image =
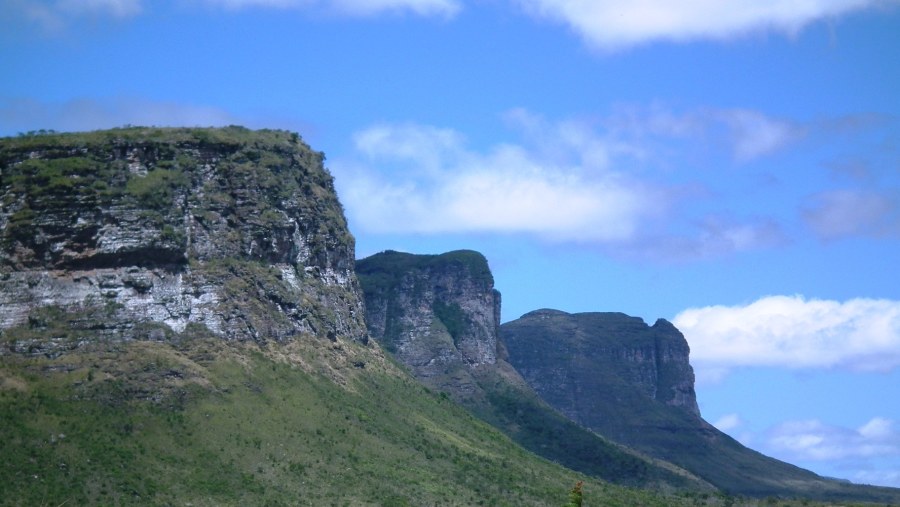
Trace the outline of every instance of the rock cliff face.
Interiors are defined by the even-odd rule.
[[[538,310],[501,326],[501,338],[507,347],[509,361],[544,400],[576,422],[600,434],[657,458],[676,464],[724,491],[755,496],[780,495],[812,496],[839,495],[842,486],[810,472],[752,451],[710,425],[700,417],[693,386],[694,376],[688,359],[689,349],[684,337],[673,325],[663,319],[648,327],[642,320],[619,313],[589,313],[573,314],[552,310]]]
[[[224,129],[159,129],[131,128],[81,134],[48,135],[0,140],[0,324],[4,340],[0,352],[57,354],[86,342],[108,339],[163,339],[193,328],[231,340],[284,341],[306,334],[366,341],[360,291],[354,273],[354,245],[321,154],[310,150],[295,133],[228,128]]]
[[[356,270],[365,292],[366,320],[370,334],[404,364],[410,368],[415,377],[430,387],[462,397],[472,396],[478,389],[471,373],[473,369],[496,363],[500,312],[500,294],[493,288],[493,279],[483,255],[470,251],[458,251],[437,255],[418,255],[388,251],[357,261]]]
[[[607,414],[592,412],[596,405],[593,393],[609,390],[611,386],[645,397],[647,401],[678,408],[695,416],[700,416],[694,389],[694,374],[689,362],[689,347],[683,336],[672,324],[660,318],[653,326],[646,325],[642,319],[618,313],[594,313],[570,314],[554,310],[537,310],[503,326],[503,340],[508,345],[510,362],[538,393],[569,417],[589,426],[601,426]]]
[[[505,349],[498,339],[501,301],[485,258],[477,252],[458,251],[437,255],[417,255],[388,251],[357,261],[357,273],[365,295],[367,324],[371,335],[408,368],[415,377],[430,388],[447,393],[477,416],[502,430],[515,441],[531,451],[575,470],[621,484],[702,490],[711,488],[708,484],[684,472],[675,472],[634,454],[579,426],[548,406],[507,362]]]

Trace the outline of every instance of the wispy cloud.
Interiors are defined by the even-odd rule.
[[[839,474],[858,483],[898,487],[900,483],[900,474],[895,467],[900,463],[900,428],[897,421],[879,416],[872,417],[859,427],[849,427],[826,423],[818,419],[791,420],[782,422],[760,431],[750,429],[738,414],[732,413],[721,416],[713,425],[722,431],[730,434],[745,444],[773,457],[813,469],[830,468],[834,474]]]
[[[255,8],[296,9],[322,9],[354,16],[367,16],[390,12],[406,12],[422,16],[453,17],[463,8],[462,0],[206,0],[207,4],[234,10]]]
[[[115,19],[127,19],[140,14],[143,10],[142,0],[11,0],[4,8],[9,13],[13,13],[37,24],[47,32],[57,32],[77,18],[87,16],[94,16],[107,17]]]
[[[811,196],[803,210],[803,219],[819,238],[826,240],[833,240],[856,236],[900,238],[900,190],[886,190],[842,189],[822,192]]]
[[[424,17],[453,18],[463,7],[463,0],[180,0],[185,4],[195,4],[201,1],[207,5],[228,10],[273,9],[312,10],[328,12],[346,16],[363,17],[389,13],[407,13]],[[144,0],[9,0],[9,4],[0,8],[0,14],[11,14],[37,24],[49,33],[56,33],[77,22],[80,17],[97,16],[121,20],[131,18],[159,6]]]
[[[708,143],[717,147],[726,147],[735,161],[743,163],[771,154],[787,146],[805,135],[806,127],[798,123],[773,117],[758,111],[742,108],[703,108],[683,112],[679,112],[658,103],[647,107],[628,105],[620,105],[607,121],[609,127],[625,138],[646,140],[655,138],[674,139],[684,139],[696,144]]]
[[[41,102],[29,99],[0,99],[0,132],[10,135],[31,130],[46,129],[61,131],[82,131],[117,127],[127,124],[153,126],[220,126],[243,123],[237,118],[220,108],[132,98],[121,98],[102,100],[85,98],[56,103]]]
[[[727,414],[714,421],[713,426],[724,432],[728,432],[741,426],[743,422],[739,416],[739,415],[735,413]]]
[[[851,458],[870,458],[890,456],[900,457],[900,433],[894,421],[880,417],[876,417],[857,428],[847,428],[826,424],[816,419],[784,422],[768,430],[765,435],[765,448],[781,456],[789,457],[793,460],[809,460],[813,461],[844,460]]]
[[[790,368],[840,368],[882,371],[900,367],[900,302],[888,300],[854,299],[843,302],[811,299],[795,296],[769,296],[746,305],[734,306],[714,306],[684,310],[673,319],[673,323],[683,332],[691,347],[693,363],[698,370],[698,378],[711,379],[724,375],[730,368],[742,366],[772,366]],[[712,372],[708,375],[702,372],[708,369]]]
[[[564,23],[586,40],[590,45],[605,50],[614,50],[659,40],[682,41],[701,39],[727,39],[759,31],[776,31],[792,36],[810,23],[893,2],[873,0],[704,0],[689,2],[673,2],[665,0],[645,0],[626,2],[614,0],[517,0],[518,4],[534,16]]]

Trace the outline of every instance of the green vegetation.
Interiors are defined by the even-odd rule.
[[[186,209],[205,227],[223,229],[223,241],[230,241],[234,250],[262,257],[273,255],[272,232],[289,237],[297,229],[311,240],[307,243],[314,262],[328,257],[328,248],[353,249],[353,239],[347,229],[342,207],[335,196],[332,177],[323,166],[323,154],[311,150],[295,133],[271,130],[253,131],[236,126],[218,129],[130,127],[86,133],[62,133],[38,132],[0,140],[0,218],[8,220],[9,226],[0,230],[0,244],[11,249],[17,244],[39,257],[64,264],[63,247],[48,251],[48,245],[68,241],[78,248],[91,247],[97,236],[96,229],[106,225],[138,225],[146,229],[145,242],[178,258],[187,238]],[[77,219],[82,219],[81,230],[71,224]]]
[[[455,303],[448,304],[440,301],[435,301],[432,307],[435,316],[441,321],[452,338],[454,343],[458,345],[460,339],[466,331],[468,326],[468,321],[465,313],[459,305]]]
[[[737,500],[712,493],[670,495],[620,487],[584,477],[528,453],[445,398],[432,393],[398,372],[371,350],[347,344],[341,352],[326,340],[268,349],[184,336],[169,342],[136,342],[91,347],[53,359],[5,355],[0,363],[0,423],[5,435],[0,441],[0,505],[313,505],[317,506],[476,505],[516,506],[564,504],[572,483],[583,480],[584,505],[623,506],[764,505],[761,501]],[[343,353],[365,361],[366,367],[340,366]],[[800,506],[800,501],[779,500],[779,505]],[[300,356],[307,367],[286,358]]]
[[[340,384],[254,347],[228,346],[217,340],[189,340],[173,344],[143,342],[101,347],[55,360],[6,356],[0,370],[0,420],[5,430],[0,452],[5,457],[0,467],[0,504],[53,505],[61,504],[154,505],[434,505],[548,505],[564,495],[575,474],[523,452],[500,434],[441,397],[430,394],[412,380],[383,370],[349,368]],[[317,343],[323,350],[306,350],[311,355],[327,353],[328,344]],[[369,357],[366,365],[377,365],[377,357]]]
[[[418,255],[388,250],[358,261],[356,265],[356,273],[367,292],[382,294],[395,288],[401,281],[403,274],[416,270],[426,272],[430,270],[463,270],[467,273],[469,278],[485,287],[493,287],[493,278],[485,258],[481,253],[469,250],[459,250],[437,255]]]

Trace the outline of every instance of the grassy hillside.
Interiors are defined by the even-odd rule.
[[[249,345],[227,345],[218,340],[193,340],[177,344],[139,342],[90,348],[55,359],[3,356],[0,365],[0,456],[0,505],[562,505],[576,480],[586,480],[586,497],[606,495],[647,505],[666,504],[648,493],[618,489],[587,479],[528,453],[442,396],[430,392],[386,363],[377,353],[356,345],[292,345],[264,351]]]
[[[708,492],[670,496],[619,487],[589,479],[528,453],[442,396],[429,392],[385,362],[378,353],[354,344],[341,350],[308,344],[265,350],[246,345],[227,345],[218,340],[199,339],[177,344],[141,342],[99,347],[54,359],[2,355],[0,366],[0,455],[0,505],[295,505],[336,506],[375,505],[394,506],[459,505],[563,505],[574,482],[584,480],[584,505],[626,506],[765,505],[761,501],[744,502]],[[783,500],[777,505],[801,505]]]

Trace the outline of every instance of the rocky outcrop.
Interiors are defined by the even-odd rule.
[[[493,279],[484,256],[474,251],[458,251],[437,255],[417,255],[392,251],[386,251],[358,261],[356,270],[365,293],[366,321],[371,336],[381,344],[411,370],[414,376],[430,387],[461,397],[471,397],[478,389],[472,375],[472,370],[498,362],[497,342],[500,314],[500,293],[493,288]]]
[[[548,406],[506,361],[506,351],[499,340],[500,294],[494,289],[492,276],[485,258],[479,252],[458,251],[437,255],[418,255],[388,251],[357,261],[357,273],[365,295],[367,324],[371,335],[407,367],[416,378],[430,388],[448,394],[477,416],[498,428],[530,451],[584,473],[622,484],[668,488],[712,489],[707,483],[669,465],[662,466],[619,446],[576,424]]]
[[[202,330],[229,340],[286,341],[308,333],[336,339],[367,340],[360,293],[354,273],[354,245],[321,154],[311,150],[295,133],[228,128],[222,129],[161,129],[131,128],[81,134],[60,134],[0,139],[0,320],[5,352],[58,353],[86,342],[108,339],[161,339],[190,330]]]
[[[508,351],[509,361],[544,400],[571,419],[600,434],[654,457],[676,464],[724,491],[754,496],[780,495],[825,497],[857,494],[834,481],[828,481],[810,472],[765,456],[745,447],[709,424],[700,417],[694,389],[694,374],[689,362],[689,348],[683,336],[671,323],[661,319],[650,327],[640,319],[619,313],[569,313],[553,310],[538,310],[501,326],[501,337]]]
[[[602,425],[593,417],[604,418],[605,414],[593,414],[590,407],[597,407],[591,393],[609,390],[610,385],[643,397],[647,401],[678,408],[694,416],[700,415],[694,388],[694,373],[689,361],[689,346],[681,333],[670,323],[662,319],[649,327],[642,319],[619,313],[591,313],[571,314],[554,310],[537,310],[503,326],[502,337],[508,348],[510,362],[539,394],[571,418],[589,426]]]

